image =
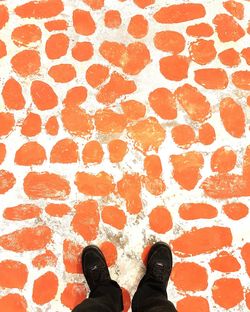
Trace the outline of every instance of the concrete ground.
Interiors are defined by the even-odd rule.
[[[236,1],[118,0],[45,0],[41,1],[15,0],[0,2],[0,199],[1,206],[0,263],[0,311],[19,312],[69,311],[88,295],[88,288],[81,272],[80,255],[83,247],[92,244],[99,245],[106,257],[112,276],[123,288],[125,311],[130,311],[130,300],[145,269],[144,263],[150,246],[160,240],[169,243],[173,251],[174,265],[168,288],[169,299],[173,301],[179,312],[244,311],[250,310],[250,234],[249,226],[250,164],[249,126],[250,112],[250,23],[250,1]]]

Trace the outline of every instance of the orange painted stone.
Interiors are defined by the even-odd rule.
[[[71,273],[82,273],[81,256],[81,255],[83,248],[81,245],[75,243],[75,242],[68,240],[64,240],[63,245],[63,261],[65,268],[66,272]]]
[[[247,175],[245,176],[233,174],[220,174],[220,175],[208,177],[202,184],[201,186],[206,194],[211,197],[214,198],[220,198],[220,199],[249,196],[250,194],[250,186],[249,188],[250,183]]]
[[[13,188],[16,182],[16,179],[12,173],[4,170],[0,170],[0,194],[4,194]]]
[[[186,32],[189,36],[196,37],[208,37],[212,36],[214,32],[212,26],[206,23],[202,22],[202,23],[191,25],[187,27]]]
[[[122,286],[122,290],[123,302],[124,310],[122,311],[127,312],[128,312],[129,309],[131,305],[131,300],[129,292],[124,288]]]
[[[0,7],[0,29],[1,29],[5,26],[9,19],[9,14],[8,9],[5,5],[1,4]]]
[[[77,42],[71,51],[73,58],[80,62],[88,61],[89,60],[93,57],[94,51],[93,45],[89,42]]]
[[[34,282],[33,289],[32,298],[35,303],[39,305],[42,305],[54,299],[57,293],[58,287],[58,279],[56,275],[52,272],[48,272],[37,278]]]
[[[229,148],[225,147],[221,147],[214,152],[211,158],[211,167],[212,171],[218,172],[220,173],[227,172],[233,169],[235,166],[237,158],[237,156],[234,151]]]
[[[227,74],[225,70],[220,68],[206,68],[204,69],[199,69],[195,71],[195,75],[194,79],[195,81],[206,89],[210,89],[215,90],[225,89],[228,85],[228,78]]]
[[[197,229],[195,227],[190,231],[183,234],[174,240],[170,241],[173,248],[173,252],[180,257],[184,257],[193,256],[205,253],[210,253],[224,247],[229,247],[232,243],[232,236],[231,231],[229,228],[217,226],[207,227]]]
[[[183,203],[179,208],[179,214],[182,219],[187,220],[207,219],[211,219],[217,217],[218,213],[217,209],[213,206],[209,204],[203,203]]]
[[[208,284],[208,276],[207,272],[205,268],[195,263],[191,262],[180,262],[182,263],[177,263],[175,264],[171,273],[171,278],[177,289],[183,291],[199,291],[204,290],[207,288]]]
[[[0,246],[7,250],[16,252],[20,252],[36,250],[44,248],[51,240],[52,236],[52,232],[50,228],[46,226],[39,226],[31,228],[24,228],[15,231],[11,233],[0,236]]]
[[[145,157],[144,162],[144,169],[145,169],[148,176],[157,178],[158,176],[159,178],[162,173],[162,165],[160,157],[157,155],[149,155]]]
[[[173,167],[173,176],[176,181],[185,189],[190,190],[194,189],[201,177],[200,172],[201,168],[203,167],[204,161],[202,154],[198,152],[187,152],[187,153],[179,155],[171,155],[170,159]]]
[[[149,101],[150,105],[155,112],[155,113],[159,115],[162,119],[171,120],[175,119],[177,116],[177,112],[175,96],[173,95],[171,91],[165,88],[157,88],[149,94]]]
[[[183,148],[188,148],[191,144],[195,142],[195,133],[193,129],[193,128],[188,125],[182,124],[179,125],[174,127],[171,132],[173,140],[177,145]]]
[[[99,64],[94,64],[90,66],[89,67],[86,71],[86,72],[85,76],[88,83],[90,85],[94,88],[98,87],[100,85],[108,78],[109,74],[109,68],[106,66]]]
[[[25,298],[18,294],[12,293],[1,297],[0,298],[0,310],[5,311],[7,306],[8,307],[8,311],[11,312],[17,312],[15,311],[22,312],[27,312],[27,303]]]
[[[83,137],[89,134],[90,134],[93,129],[93,126],[91,117],[82,109],[76,106],[72,107],[67,107],[61,111],[61,116],[63,125],[67,131],[69,131],[70,134],[75,135],[81,137]]]
[[[133,125],[127,127],[128,135],[134,140],[135,144],[135,145],[138,149],[143,151],[144,153],[150,150],[158,151],[158,149],[163,142],[165,138],[165,130],[158,121],[155,117],[150,117],[146,119],[139,121]]]
[[[245,296],[246,304],[247,308],[250,309],[250,292],[249,292],[248,293],[247,292]]]
[[[60,34],[54,34],[50,36],[46,42],[45,49],[46,54],[49,59],[58,59],[63,56],[66,55],[69,45],[69,37],[62,33]]]
[[[48,72],[49,76],[57,83],[67,83],[73,80],[76,76],[76,71],[74,66],[70,64],[59,64],[51,67]]]
[[[235,86],[240,89],[245,90],[250,90],[250,71],[236,71],[236,72],[232,74],[232,81]]]
[[[89,201],[82,202],[80,203],[75,206],[76,212],[76,213],[72,220],[71,224],[73,228],[74,231],[79,234],[85,239],[83,240],[90,241],[96,239],[97,236],[99,231],[99,226],[100,218],[97,201],[91,200],[87,200]]]
[[[83,149],[82,154],[82,159],[85,164],[92,163],[101,163],[103,158],[104,154],[102,147],[102,146],[98,141],[94,140],[92,141],[87,142]]]
[[[55,20],[57,19],[49,21],[44,24],[45,28],[49,31],[63,30],[67,30],[68,26],[67,21],[66,21],[62,19]]]
[[[116,72],[115,72],[111,74],[109,82],[102,87],[98,93],[96,97],[97,101],[106,105],[112,104],[113,103],[122,96],[135,92],[137,88],[135,82],[132,80],[128,80],[123,77],[123,76]]]
[[[90,12],[83,10],[77,9],[73,11],[73,25],[75,30],[78,34],[87,36],[91,35],[95,32],[96,28],[96,25],[94,20]]]
[[[112,226],[120,230],[121,230],[125,227],[126,223],[126,216],[124,212],[116,206],[104,206],[102,212],[102,218],[103,222]]]
[[[33,24],[27,24],[15,28],[12,33],[11,36],[11,38],[16,45],[19,46],[27,46],[32,45],[38,41],[40,41],[42,36],[42,32],[40,28],[37,25]]]
[[[63,2],[60,0],[44,0],[43,2],[31,1],[24,4],[16,7],[15,12],[16,14],[22,18],[34,18],[38,19],[54,17],[55,16],[62,12],[64,8]]]
[[[146,176],[142,176],[142,182],[147,190],[147,191],[156,196],[158,196],[165,192],[166,188],[166,184],[164,183],[163,179],[159,178],[155,177],[157,178]]]
[[[5,57],[7,54],[6,45],[1,39],[0,41],[0,59]]]
[[[204,65],[209,63],[214,59],[215,59],[217,52],[214,45],[214,41],[213,40],[209,40],[199,39],[196,41],[191,43],[189,47],[189,52],[192,60],[197,63],[201,65]]]
[[[46,152],[43,146],[36,142],[28,142],[21,146],[16,152],[15,156],[15,160],[14,160],[17,165],[25,166],[40,165],[46,160]]]
[[[3,213],[3,217],[8,220],[17,221],[27,220],[29,219],[38,218],[40,215],[42,211],[39,207],[33,204],[21,204],[19,205],[5,208]]]
[[[86,292],[86,290],[83,284],[79,283],[68,283],[65,288],[61,295],[61,301],[63,305],[72,310],[73,309],[85,299],[87,295]]]
[[[73,163],[77,162],[79,157],[78,154],[78,145],[73,140],[69,139],[63,139],[59,141],[53,146],[53,147],[51,151],[50,160],[51,163]]]
[[[40,115],[33,113],[28,113],[28,114],[24,120],[23,121],[22,127],[21,130],[22,135],[29,137],[32,137],[38,135],[41,131],[42,121]]]
[[[102,171],[97,174],[91,174],[84,172],[77,172],[75,180],[75,183],[79,191],[87,195],[96,196],[105,196],[113,192],[115,186],[113,182],[113,177],[105,172],[103,171]]]
[[[199,133],[199,140],[202,144],[206,145],[210,145],[211,144],[215,141],[216,137],[216,133],[215,130],[212,125],[208,123],[204,123],[199,129],[198,131]]]
[[[173,227],[172,218],[170,213],[165,207],[159,206],[152,210],[149,216],[149,224],[151,229],[157,233],[163,234],[170,230]]]
[[[112,163],[117,163],[122,161],[128,151],[127,142],[125,142],[122,140],[118,139],[114,139],[108,143],[108,147],[110,160]]]
[[[140,212],[142,208],[142,204],[140,196],[141,188],[140,178],[138,174],[127,174],[127,172],[119,182],[118,180],[117,186],[118,192],[122,198],[123,197],[126,201],[126,203],[127,211],[131,214],[136,214]]]
[[[222,206],[224,207],[222,207],[225,214],[231,219],[236,221],[241,219],[247,216],[249,212],[249,208],[244,204],[239,202],[231,202],[233,203],[229,203]]]
[[[212,296],[215,302],[216,303],[220,306],[226,309],[229,309],[234,307],[238,305],[243,299],[243,288],[239,279],[233,278],[222,278],[215,281],[212,287]],[[229,291],[233,295],[229,296],[228,295]]]
[[[117,259],[117,250],[114,244],[108,241],[104,242],[100,245],[100,248],[104,255],[107,262],[107,264],[109,267],[115,264],[115,263]]]
[[[77,86],[68,90],[65,98],[63,102],[66,106],[70,106],[79,105],[86,101],[87,96],[87,92],[88,92],[86,88],[82,86]]]
[[[155,0],[134,0],[134,3],[139,7],[144,9],[145,8],[155,3]]]
[[[141,102],[134,100],[127,100],[129,101],[121,102],[121,104],[120,104],[124,113],[126,117],[129,121],[133,120],[137,120],[145,116],[146,111],[146,107]]]
[[[233,17],[226,14],[217,14],[213,20],[213,22],[216,26],[216,31],[221,42],[229,42],[231,41],[235,42],[245,35],[245,32],[241,26],[237,23]]]
[[[159,63],[160,69],[161,74],[167,79],[173,81],[180,81],[188,77],[189,61],[189,60],[186,56],[180,55],[175,55],[171,56],[167,56],[161,59]]]
[[[46,213],[50,215],[50,216],[57,217],[62,217],[67,214],[69,213],[70,209],[71,208],[67,205],[62,203],[63,204],[59,204],[51,203],[47,205],[45,209]]]
[[[174,54],[177,54],[183,51],[185,47],[185,40],[184,36],[180,33],[175,31],[169,30],[166,31],[156,32],[154,39],[154,44],[156,48],[165,52],[170,52]]]
[[[0,163],[1,165],[4,161],[6,156],[6,147],[4,143],[0,143]]]
[[[123,43],[104,41],[101,45],[99,50],[102,56],[106,59],[112,64],[116,66],[121,67],[125,74],[135,75],[141,72],[150,62],[150,55],[149,51],[147,47],[144,43],[138,42],[140,41],[131,43],[126,47]],[[133,32],[133,36],[138,36],[134,31]],[[130,24],[129,28],[132,32],[131,25]],[[139,28],[134,29],[138,32]],[[146,30],[143,30],[145,35]],[[142,22],[141,20],[140,27],[141,27]],[[140,38],[141,34],[139,34]]]
[[[120,24],[121,26],[122,21],[120,12],[117,10],[110,10],[105,13],[104,22],[106,27],[114,29],[115,28],[119,28]]]
[[[99,110],[95,113],[94,118],[96,130],[101,133],[107,134],[112,133],[118,133],[122,132],[125,128],[127,124],[127,121],[124,114],[117,113],[112,110],[108,109],[102,109],[104,110]]]
[[[92,10],[98,10],[102,8],[104,6],[105,0],[83,0],[83,2],[87,4]]]
[[[183,86],[178,88],[175,92],[177,98],[179,102],[188,115],[192,120],[201,122],[208,118],[210,114],[210,104],[207,99],[197,88],[193,86],[188,84],[184,84]]]
[[[178,309],[178,312],[188,312],[192,310],[192,309],[197,311],[204,312],[210,312],[209,304],[207,300],[205,298],[196,296],[187,296],[177,302],[176,308]]]
[[[241,3],[233,0],[229,0],[224,2],[223,3],[224,8],[235,17],[238,19],[243,19],[244,15],[244,5]]]
[[[40,56],[38,52],[34,50],[23,50],[12,57],[11,62],[13,70],[18,74],[23,77],[27,77],[31,75],[38,74],[41,64]]]
[[[246,271],[249,277],[250,277],[250,243],[246,243],[246,245],[245,243],[241,250],[241,255],[245,263],[245,265]]]
[[[223,251],[219,253],[216,258],[211,259],[211,260],[209,263],[210,266],[213,271],[216,270],[222,272],[228,273],[231,272],[235,272],[239,270],[241,266],[237,259],[226,251]]]
[[[40,269],[45,267],[48,266],[56,266],[57,260],[57,258],[53,252],[49,250],[46,250],[45,253],[39,255],[35,257],[32,261],[33,266],[34,266]]]
[[[9,134],[12,131],[15,124],[15,122],[14,115],[10,113],[6,112],[0,112],[0,136],[5,136]]]
[[[204,17],[206,13],[205,9],[203,5],[199,3],[184,3],[180,4],[176,4],[165,7],[163,7],[158,11],[154,14],[154,17],[157,22],[166,24],[179,23],[188,21]]]
[[[55,107],[58,103],[58,99],[53,89],[50,85],[45,82],[36,80],[32,82],[31,87],[31,94],[33,101],[37,107],[38,109],[43,110],[51,109]]]
[[[18,261],[10,260],[5,260],[0,262],[0,287],[3,288],[16,288],[23,289],[27,281],[28,275],[28,270],[26,265]]]
[[[227,65],[225,66],[233,67],[239,65],[241,61],[239,53],[233,48],[229,48],[219,53],[218,56],[222,64]]]
[[[129,34],[135,38],[138,39],[142,38],[146,36],[148,31],[148,22],[146,18],[142,15],[136,15],[131,18],[127,29]]]
[[[245,117],[244,112],[241,106],[235,102],[232,98],[228,97],[223,99],[220,103],[220,115],[224,126],[226,131],[231,135],[238,138],[242,136],[244,134],[245,130]]]
[[[43,198],[58,199],[58,200],[66,198],[70,192],[70,187],[68,181],[62,177],[58,175],[52,173],[44,172],[29,172],[24,179],[24,183],[23,187],[26,194],[29,198],[36,199]]]
[[[7,80],[2,90],[2,94],[5,105],[10,109],[20,110],[24,108],[25,104],[25,98],[24,98],[21,84],[13,78],[9,78],[11,79]]]

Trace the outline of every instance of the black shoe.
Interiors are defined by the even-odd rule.
[[[157,283],[165,290],[171,273],[173,260],[172,262],[172,253],[170,248],[166,243],[162,242],[158,242],[152,246],[149,252],[147,260],[147,268],[144,280],[146,280],[150,279]]]
[[[106,261],[104,256],[100,249],[96,246],[91,245],[84,248],[82,255],[82,268],[87,282],[91,291],[92,291],[101,283],[107,281],[111,281],[111,279]]]

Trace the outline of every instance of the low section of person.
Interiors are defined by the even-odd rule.
[[[132,301],[132,312],[177,312],[174,306],[168,299],[166,289],[172,268],[172,255],[170,247],[166,244],[162,242],[158,242],[151,247],[148,255],[146,272],[140,282]],[[110,276],[109,271],[104,256],[98,247],[90,245],[84,249],[82,255],[82,266],[85,277],[90,289],[90,293],[89,298],[85,300],[80,304],[74,308],[73,312],[119,312],[123,311],[122,292],[120,287],[117,282],[113,281]]]

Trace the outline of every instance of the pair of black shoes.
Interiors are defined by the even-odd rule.
[[[172,268],[172,254],[169,246],[162,242],[158,242],[152,246],[149,252],[147,259],[147,267],[146,272],[142,280],[145,281],[149,279],[159,285],[159,287],[165,290],[169,279]],[[91,291],[93,291],[101,283],[105,282],[111,279],[106,261],[104,256],[99,248],[91,245],[87,247],[83,250],[82,257],[82,266],[85,277]]]

